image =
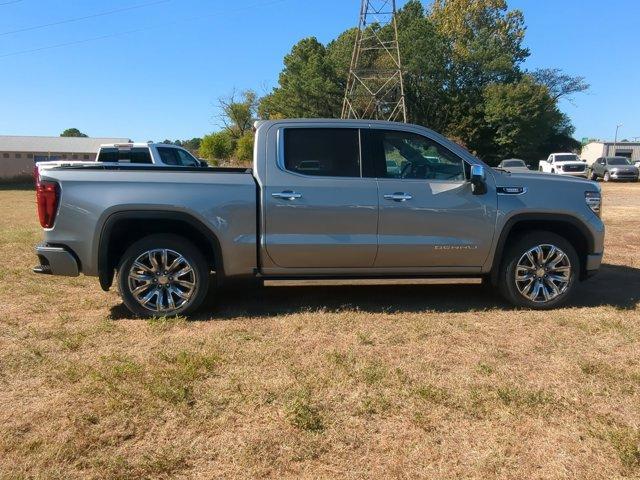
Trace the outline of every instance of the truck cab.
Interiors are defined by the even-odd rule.
[[[582,161],[576,154],[570,153],[551,153],[546,161],[540,161],[539,166],[539,171],[547,173],[551,173],[560,175],[577,176],[587,178],[587,167],[586,162]]]

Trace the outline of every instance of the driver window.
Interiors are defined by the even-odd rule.
[[[176,149],[178,156],[180,160],[180,164],[183,166],[189,166],[194,167],[198,165],[196,159],[187,152],[183,150],[179,149]]]
[[[384,149],[385,169],[385,178],[420,179],[447,180],[465,180],[463,160],[432,140],[416,134],[397,131],[385,131],[382,136],[382,141]]]

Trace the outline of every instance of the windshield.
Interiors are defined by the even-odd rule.
[[[607,159],[608,166],[609,165],[617,165],[621,166],[626,165],[630,165],[629,161],[625,158],[619,157],[617,158],[611,158]]]
[[[555,161],[559,162],[572,161],[579,161],[579,159],[577,155],[571,154],[567,154],[563,155],[556,155],[555,157]]]
[[[502,166],[505,167],[525,167],[525,165],[524,161],[520,160],[506,160],[502,162]]]

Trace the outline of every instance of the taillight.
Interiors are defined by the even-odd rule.
[[[36,200],[39,220],[42,227],[45,228],[52,228],[54,223],[58,205],[59,195],[59,187],[56,182],[39,181],[36,185]]]

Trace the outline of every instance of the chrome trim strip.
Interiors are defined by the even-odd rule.
[[[528,191],[527,187],[515,186],[499,186],[495,188],[498,195],[512,196],[523,195],[527,193]],[[517,188],[521,190],[521,191],[513,193],[503,190],[508,188],[512,189]]]

